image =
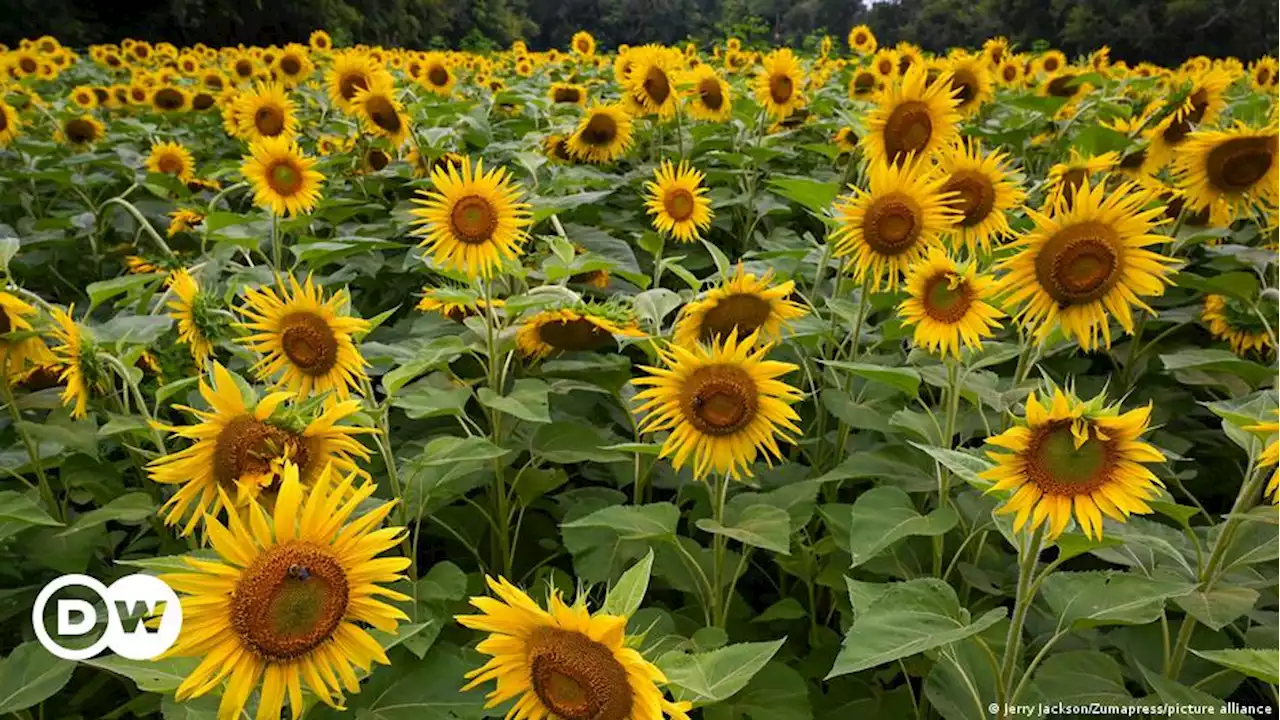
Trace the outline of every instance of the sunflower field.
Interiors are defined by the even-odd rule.
[[[334,45],[325,31],[283,47],[183,47],[137,40],[73,49],[46,35],[0,51],[0,645],[0,715],[17,718],[247,718],[717,720],[1274,716],[1278,701],[1277,374],[1277,60],[1191,57],[1176,69],[1011,46],[1004,38],[934,56],[906,43],[886,48],[862,25],[811,53],[741,44],[602,48],[584,31],[565,49],[477,54]],[[161,656],[61,659],[40,642],[40,589],[66,573],[111,581],[137,572],[159,577],[181,597],[182,632]],[[125,625],[157,625],[159,608],[121,607]]]

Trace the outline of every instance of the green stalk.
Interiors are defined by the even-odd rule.
[[[949,450],[954,448],[953,442],[958,413],[962,378],[958,361],[950,360],[946,362],[948,371],[947,390],[947,403],[941,447]],[[950,493],[951,472],[936,462],[938,475],[939,509],[950,507]],[[944,535],[935,535],[933,539],[933,574],[940,577],[944,546]]]
[[[1035,530],[1026,546],[1019,547],[1019,570],[1014,610],[1006,637],[1005,652],[1001,666],[1000,678],[1001,698],[1008,698],[1012,690],[1014,672],[1020,652],[1022,629],[1033,598],[1032,580],[1045,533],[1045,525],[1041,524]],[[1002,720],[1008,717],[1007,713],[1002,712]]]
[[[511,577],[513,565],[510,531],[510,509],[504,472],[500,459],[495,458],[493,462],[494,484],[494,520],[496,528],[496,540],[495,551],[502,570],[503,577]],[[496,316],[493,309],[492,296],[492,279],[486,278],[482,283],[485,302],[487,369],[489,387],[494,393],[502,394],[503,386],[497,355]],[[501,445],[501,413],[497,409],[489,408],[491,440],[495,445]]]
[[[32,440],[23,427],[23,422],[20,412],[17,408],[12,390],[6,377],[0,380],[0,386],[6,405],[9,410],[15,429],[18,433],[26,449],[34,467],[39,481],[39,492],[48,509],[56,520],[63,521],[62,511],[44,470],[38,447]]]
[[[727,582],[724,573],[724,557],[727,550],[727,537],[720,533],[714,533],[713,538],[713,560],[712,615],[716,626],[723,628],[729,600],[722,602],[719,598],[720,589],[727,584],[727,597],[732,598],[733,582]],[[724,514],[730,479],[722,474],[716,472],[713,484],[709,489],[711,497],[713,519],[718,526],[723,526]]]

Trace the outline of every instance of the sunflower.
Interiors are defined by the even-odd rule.
[[[392,162],[392,157],[389,153],[382,149],[377,147],[370,147],[365,152],[362,159],[361,168],[360,172],[364,173],[379,172],[388,166]]]
[[[304,155],[293,140],[280,137],[266,137],[251,143],[250,155],[245,157],[240,170],[253,186],[255,203],[278,215],[293,215],[312,211],[319,199],[320,184],[325,177],[313,168],[315,160]]]
[[[687,95],[687,106],[691,115],[697,119],[721,123],[731,117],[733,100],[729,84],[710,66],[700,65],[687,75],[688,88]]]
[[[1061,51],[1055,50],[1048,50],[1038,57],[1035,63],[1035,68],[1040,72],[1052,76],[1061,70],[1068,64],[1065,56]]]
[[[190,151],[180,143],[174,142],[153,143],[146,164],[148,172],[173,175],[184,182],[194,175],[194,163]]]
[[[586,111],[582,116],[574,132],[569,138],[568,145],[570,151],[578,160],[600,164],[609,162],[625,153],[632,143],[632,117],[619,105],[597,105]]]
[[[842,154],[852,153],[857,150],[858,142],[858,138],[855,131],[847,125],[838,130],[832,141],[840,152]]]
[[[1249,66],[1250,83],[1255,91],[1273,94],[1280,80],[1280,65],[1274,57],[1267,55],[1260,58]]]
[[[446,56],[441,53],[427,53],[423,60],[423,69],[419,79],[420,86],[436,94],[447,97],[451,94],[456,83],[457,79],[447,62]]]
[[[751,467],[758,454],[782,458],[776,437],[791,441],[790,433],[799,434],[798,416],[790,406],[804,397],[802,392],[777,378],[798,369],[794,364],[765,360],[772,344],[760,342],[756,333],[739,340],[735,330],[728,337],[706,344],[698,343],[688,347],[673,344],[657,350],[666,367],[642,367],[649,375],[632,380],[632,384],[648,387],[636,394],[637,412],[645,415],[641,428],[643,432],[670,431],[659,457],[671,456],[674,468],[679,471],[692,456],[694,477],[700,480],[713,471],[734,479],[752,476]]]
[[[498,686],[486,696],[488,709],[518,697],[507,716],[522,720],[533,720],[549,717],[571,720],[687,720],[690,703],[669,701],[657,686],[667,682],[664,674],[629,645],[625,633],[628,617],[599,612],[591,614],[583,601],[567,606],[557,591],[551,594],[546,611],[505,578],[485,578],[496,598],[472,597],[470,603],[484,614],[455,616],[464,627],[490,633],[475,649],[492,657],[483,666],[467,673],[466,691],[494,679]]]
[[[292,139],[297,131],[297,121],[295,115],[295,106],[282,85],[271,83],[258,85],[254,91],[240,93],[236,101],[238,106],[236,113],[239,122],[238,135],[247,140],[254,141],[266,138]]]
[[[325,30],[316,30],[311,33],[308,40],[308,44],[311,50],[319,52],[326,52],[332,49],[333,45],[330,35]]]
[[[954,247],[965,246],[971,256],[979,247],[984,253],[989,251],[993,241],[1012,234],[1007,214],[1019,207],[1027,196],[1010,178],[1010,169],[1006,163],[1008,157],[998,150],[984,155],[979,140],[970,140],[939,156],[939,167],[946,179],[941,191],[955,193],[949,203],[960,213],[951,232]]]
[[[1056,388],[1049,408],[1044,407],[1034,391],[1026,401],[1025,423],[988,439],[987,443],[1011,452],[987,452],[996,465],[979,476],[995,482],[988,492],[1014,491],[996,512],[1001,514],[1016,513],[1012,527],[1019,533],[1030,519],[1028,530],[1035,530],[1047,521],[1047,536],[1051,541],[1062,533],[1074,515],[1084,533],[1092,539],[1102,538],[1103,515],[1123,523],[1131,513],[1146,514],[1153,512],[1145,501],[1155,498],[1161,482],[1144,464],[1165,462],[1165,456],[1153,446],[1138,439],[1147,431],[1152,407],[1148,405],[1120,414],[1118,405],[1106,406],[1102,395],[1085,402]]]
[[[403,111],[403,106],[395,97],[393,86],[386,82],[380,82],[371,87],[357,90],[352,103],[361,122],[367,131],[374,135],[386,138],[393,146],[398,147],[403,144],[411,132],[408,117]]]
[[[465,318],[482,314],[489,306],[498,311],[506,305],[503,299],[492,299],[486,303],[485,299],[477,296],[472,292],[427,287],[423,289],[423,295],[415,307],[418,311],[436,313],[461,324]]]
[[[27,365],[38,366],[52,364],[56,359],[41,338],[35,334],[30,319],[36,315],[36,309],[13,294],[0,290],[0,380],[19,375],[27,370]],[[15,337],[7,337],[9,333],[15,333]]]
[[[627,99],[633,102],[638,115],[655,114],[664,119],[674,115],[678,107],[678,94],[676,86],[676,76],[681,65],[681,56],[679,52],[662,46],[648,45],[631,49],[628,55],[632,63],[625,85]]]
[[[67,119],[63,121],[57,133],[57,141],[77,147],[86,147],[102,139],[105,134],[105,129],[102,123],[95,118],[87,114]]]
[[[979,59],[962,53],[951,59],[945,67],[950,70],[950,82],[953,90],[952,95],[957,101],[955,108],[963,117],[971,116],[993,97],[991,78],[986,65]]]
[[[866,99],[878,92],[883,85],[881,77],[872,70],[863,68],[855,71],[851,77],[848,87],[848,96],[852,99]]]
[[[913,153],[917,157],[930,157],[939,150],[952,145],[958,138],[958,125],[960,115],[956,108],[958,101],[953,97],[949,77],[945,74],[932,84],[926,84],[927,69],[917,64],[899,82],[890,84],[881,95],[878,106],[870,113],[867,122],[868,131],[861,141],[872,166],[887,162],[900,163]]]
[[[21,126],[21,120],[16,110],[5,101],[3,97],[0,97],[0,148],[7,146],[11,141],[17,137],[20,132]]]
[[[572,37],[570,46],[573,53],[578,56],[584,58],[589,58],[595,55],[596,49],[596,40],[588,31],[578,31]]]
[[[876,52],[871,61],[870,68],[882,81],[888,81],[897,76],[898,60],[897,54],[892,48],[883,48]]]
[[[356,51],[348,51],[335,54],[325,77],[328,95],[333,104],[345,112],[350,113],[355,112],[354,99],[357,91],[371,87],[386,74],[385,70],[375,64],[363,53]]]
[[[1047,173],[1047,190],[1045,198],[1045,207],[1054,208],[1061,202],[1070,207],[1078,190],[1088,181],[1091,185],[1102,186],[1103,176],[1120,162],[1120,156],[1114,151],[1095,156],[1085,156],[1072,147],[1068,162],[1054,164]]]
[[[517,347],[528,357],[539,359],[556,352],[590,352],[616,347],[614,336],[633,337],[644,337],[634,319],[627,313],[608,306],[581,304],[571,307],[539,311],[521,321],[516,337]]]
[[[999,318],[1004,314],[989,302],[994,294],[994,283],[990,277],[978,274],[973,263],[962,269],[939,248],[931,248],[926,258],[912,266],[907,275],[905,286],[909,297],[900,304],[898,310],[904,324],[915,326],[913,343],[945,356],[949,353],[959,359],[961,344],[974,352],[980,349],[983,338],[991,337],[1000,327]]]
[[[180,341],[187,345],[198,368],[204,369],[207,360],[213,352],[211,337],[222,324],[215,319],[216,304],[210,296],[202,291],[197,282],[184,267],[171,273],[166,281],[174,297],[168,304],[170,315],[177,323]]]
[[[1191,75],[1189,86],[1184,83],[1185,97],[1148,135],[1150,156],[1155,168],[1159,169],[1182,154],[1181,145],[1198,126],[1207,127],[1215,122],[1226,105],[1225,92],[1231,83],[1230,77],[1220,71],[1209,71]]]
[[[365,363],[351,337],[369,330],[368,321],[345,314],[344,309],[350,302],[346,290],[339,290],[326,300],[323,289],[308,277],[303,285],[291,276],[277,279],[276,286],[245,290],[245,304],[237,309],[247,320],[241,326],[252,333],[241,340],[242,344],[262,356],[252,369],[260,380],[269,381],[276,377],[276,384],[305,397],[332,392],[337,399],[346,400],[351,390],[367,377],[364,369]]]
[[[1151,194],[1134,183],[1125,183],[1113,190],[1085,179],[1069,208],[1061,201],[1046,214],[1027,210],[1036,227],[1013,243],[1019,252],[999,264],[1007,272],[1000,284],[1009,305],[1025,304],[1015,317],[1033,333],[1036,341],[1043,341],[1057,326],[1087,351],[1112,344],[1108,311],[1128,333],[1133,331],[1132,305],[1152,311],[1139,297],[1163,294],[1173,260],[1144,248],[1169,240],[1151,231],[1163,221],[1164,208],[1143,209]]]
[[[587,97],[587,89],[582,85],[570,83],[553,83],[548,93],[548,97],[551,102],[555,104],[569,104],[581,106],[585,106]]]
[[[504,168],[495,168],[485,173],[481,160],[473,168],[470,157],[464,157],[460,166],[436,167],[432,173],[433,191],[423,191],[414,201],[419,207],[410,211],[416,216],[414,234],[425,236],[420,245],[427,247],[435,262],[450,270],[460,270],[473,277],[489,277],[503,262],[522,255],[521,246],[527,237],[526,227],[531,223],[529,205],[521,200],[521,191]]]
[[[795,283],[789,280],[773,286],[773,271],[769,270],[759,277],[752,273],[746,273],[740,263],[734,273],[700,299],[691,301],[682,308],[674,333],[674,342],[683,347],[723,340],[733,332],[738,337],[756,336],[762,341],[779,342],[792,321],[807,315],[807,310],[801,305],[788,299],[795,289]]]
[[[309,57],[307,48],[297,43],[290,43],[283,48],[280,54],[275,60],[273,64],[274,69],[280,79],[284,81],[287,85],[294,86],[301,84],[311,76],[315,68]]]
[[[191,100],[191,95],[185,88],[169,85],[160,85],[151,90],[148,101],[152,108],[161,112],[181,112],[190,108]]]
[[[195,416],[198,422],[188,426],[157,426],[161,429],[194,441],[192,445],[159,458],[148,464],[148,475],[153,482],[181,486],[161,509],[167,526],[183,521],[182,534],[189,534],[205,518],[243,513],[251,501],[271,501],[279,489],[284,461],[297,464],[302,482],[309,485],[330,464],[341,473],[359,472],[357,460],[368,460],[371,454],[355,436],[372,432],[371,428],[337,424],[361,411],[359,400],[334,403],[313,420],[283,406],[293,393],[279,392],[246,403],[231,373],[214,360],[211,385],[200,375],[199,392],[209,407],[207,412],[184,406],[175,406]]]
[[[73,103],[81,110],[91,110],[98,106],[98,99],[93,87],[81,85],[75,88],[70,92],[70,97]]]
[[[1025,70],[1022,63],[1015,60],[1006,60],[993,70],[994,76],[1002,85],[1012,87],[1017,86],[1023,81]]]
[[[754,82],[756,99],[767,111],[769,115],[779,119],[787,117],[807,102],[802,91],[804,84],[804,73],[798,59],[789,48],[781,48],[772,52],[763,60],[762,67]]]
[[[195,226],[201,224],[204,220],[204,215],[197,211],[186,209],[179,209],[169,213],[170,220],[166,232],[167,237],[171,238],[182,232],[190,232],[194,230]]]
[[[868,26],[864,25],[853,26],[848,34],[847,39],[848,45],[851,51],[857,54],[864,55],[869,55],[876,52],[877,46],[877,40],[875,36]]]
[[[1274,207],[1279,203],[1280,183],[1277,179],[1277,156],[1280,151],[1280,136],[1274,128],[1256,129],[1239,123],[1230,130],[1192,132],[1180,147],[1173,169],[1176,183],[1183,192],[1190,207],[1197,210],[1219,206],[1229,209],[1235,217],[1246,215],[1251,206],[1261,203]]]
[[[364,625],[393,635],[399,623],[409,617],[382,599],[400,602],[412,599],[386,586],[405,579],[401,572],[412,563],[407,557],[376,557],[402,541],[404,527],[378,528],[396,504],[384,501],[349,523],[360,502],[370,498],[377,486],[369,482],[355,489],[355,475],[339,478],[327,467],[309,490],[304,490],[296,465],[286,462],[275,510],[270,516],[261,506],[250,506],[248,523],[232,514],[225,526],[212,516],[207,521],[209,540],[219,560],[186,559],[193,572],[163,574],[161,579],[183,595],[184,620],[181,636],[166,656],[203,658],[175,691],[178,702],[201,696],[227,680],[218,711],[219,717],[238,718],[261,679],[257,718],[280,718],[287,692],[294,718],[304,714],[303,682],[317,698],[334,708],[341,708],[343,691],[355,694],[361,689],[352,666],[368,671],[373,663],[390,664],[384,651]]]
[[[57,362],[61,366],[60,379],[65,386],[61,399],[63,405],[72,408],[72,417],[76,419],[85,417],[91,386],[96,385],[101,373],[92,337],[87,330],[74,321],[70,313],[74,311],[74,305],[65,310],[53,306],[50,311],[55,324],[51,332],[52,339],[58,343],[52,350]]]
[[[1253,309],[1231,298],[1222,295],[1210,294],[1204,298],[1203,320],[1213,337],[1228,342],[1233,352],[1243,358],[1251,352],[1256,352],[1261,355],[1268,355],[1273,347],[1272,337],[1266,325]]]
[[[1267,444],[1257,460],[1258,468],[1276,467],[1264,488],[1264,495],[1270,497],[1273,504],[1280,502],[1280,439],[1274,437],[1280,430],[1280,422],[1269,422],[1244,427],[1243,429],[1250,432],[1260,433],[1266,436],[1271,436],[1271,441]],[[1280,415],[1280,411],[1276,411],[1276,415]]]
[[[709,190],[701,185],[705,174],[692,168],[683,160],[677,167],[668,160],[664,160],[659,168],[655,169],[654,180],[646,183],[646,205],[655,229],[682,242],[694,242],[699,238],[699,234],[707,230],[714,215],[710,208],[710,200],[706,195]]]
[[[869,190],[855,189],[852,195],[838,199],[835,205],[838,227],[830,235],[836,257],[848,257],[856,280],[871,282],[871,289],[878,291],[882,285],[896,290],[902,272],[925,255],[927,249],[938,242],[939,234],[954,224],[959,213],[950,206],[951,196],[942,190],[947,177],[929,171],[922,163],[914,161],[896,165],[872,164],[869,174]]]

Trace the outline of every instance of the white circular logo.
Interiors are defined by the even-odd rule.
[[[127,659],[146,660],[159,656],[176,642],[182,626],[182,609],[178,596],[166,583],[151,575],[133,574],[118,579],[108,587],[92,577],[80,574],[68,574],[60,577],[47,584],[38,595],[32,613],[33,628],[41,645],[58,657],[69,660],[81,660],[93,657],[106,648]],[[54,593],[69,586],[80,586],[90,589],[102,599],[106,610],[106,626],[101,636],[89,646],[81,649],[66,648],[53,639],[45,626],[44,610]],[[82,636],[91,632],[99,622],[96,605],[84,600],[68,598],[56,602],[56,630],[60,637]],[[145,623],[160,611],[158,627],[149,628]],[[125,630],[124,615],[131,618],[132,629]]]

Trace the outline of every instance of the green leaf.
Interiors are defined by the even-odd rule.
[[[602,606],[602,611],[609,614],[629,617],[637,611],[643,602],[649,584],[654,555],[651,548],[644,558],[628,569],[610,589]]]
[[[131,293],[160,280],[161,276],[154,274],[131,274],[107,280],[90,283],[84,288],[90,299],[89,312],[102,303],[114,297]]]
[[[473,488],[482,470],[487,470],[488,462],[506,457],[511,451],[492,444],[487,438],[443,436],[432,439],[419,455],[403,464],[400,473],[404,483],[404,499],[407,508],[417,516],[460,497]]]
[[[810,703],[808,687],[803,676],[783,661],[771,660],[753,676],[747,686],[731,698],[703,709],[703,717],[707,720],[727,720],[747,717],[756,720],[812,720],[814,716]]]
[[[456,385],[445,373],[435,373],[402,387],[399,392],[391,397],[391,405],[403,410],[410,419],[423,419],[451,415],[461,415],[472,394],[471,389],[464,385]]]
[[[1186,348],[1173,353],[1159,355],[1165,369],[1177,376],[1181,373],[1192,371],[1207,373],[1225,373],[1242,379],[1251,387],[1256,387],[1268,379],[1274,379],[1275,373],[1272,368],[1242,359],[1227,350],[1200,348]]]
[[[754,623],[763,623],[779,621],[795,620],[807,617],[807,612],[798,600],[791,597],[787,597],[771,605],[750,621]]]
[[[994,643],[1004,640],[1005,630],[998,622],[985,632],[936,650],[937,660],[925,679],[924,692],[930,703],[945,720],[970,720],[992,717],[988,709],[993,698],[998,696],[998,679],[989,654]]]
[[[34,499],[15,491],[0,491],[0,540],[11,536],[29,527],[38,526],[60,526],[63,524],[56,520],[40,507]]]
[[[1196,689],[1188,687],[1139,665],[1140,670],[1147,683],[1163,702],[1180,707],[1199,707],[1210,706],[1216,709],[1214,717],[1230,718],[1234,720],[1249,720],[1248,716],[1242,714],[1223,711],[1225,703],[1220,699]],[[1175,712],[1167,716],[1172,720],[1198,720],[1204,716],[1200,713]]]
[[[981,478],[980,474],[994,467],[993,463],[969,453],[910,441],[909,444],[926,453],[943,466],[972,486],[984,491],[994,485],[993,481]]]
[[[481,404],[526,421],[536,423],[551,423],[548,402],[548,384],[541,380],[524,378],[516,380],[510,394],[501,396],[486,386],[477,390],[477,397]]]
[[[769,181],[769,187],[775,194],[797,203],[818,214],[822,214],[831,207],[841,191],[839,185],[833,182],[823,182],[801,177],[786,177],[772,176]]]
[[[897,388],[912,397],[916,397],[921,383],[921,376],[915,369],[900,367],[892,367],[862,363],[858,363],[839,361],[824,361],[825,365],[846,371],[868,380],[885,384]]]
[[[102,507],[91,511],[81,516],[67,529],[59,535],[64,536],[79,532],[113,521],[129,524],[138,524],[144,522],[154,514],[156,507],[149,494],[145,492],[133,492],[114,499]]]
[[[784,555],[790,555],[790,516],[786,510],[766,504],[755,504],[745,508],[734,517],[729,517],[727,512],[724,525],[708,517],[697,520],[697,527],[708,532],[721,535],[749,545],[762,548]]]
[[[1280,684],[1280,649],[1255,649],[1245,648],[1241,649],[1209,650],[1204,651],[1191,649],[1192,653],[1217,664],[1237,671],[1247,676],[1259,679],[1271,685]]]
[[[629,456],[602,447],[609,444],[601,435],[600,431],[593,426],[579,422],[563,421],[541,425],[530,440],[530,448],[533,454],[548,462],[559,464],[587,462],[618,462],[631,460]]]
[[[666,676],[675,699],[691,701],[698,705],[706,705],[726,700],[742,690],[769,661],[786,640],[784,638],[771,642],[739,643],[707,652],[692,654],[669,652],[658,658],[656,663]]]
[[[1125,687],[1122,670],[1119,664],[1110,656],[1097,651],[1082,650],[1063,652],[1049,656],[1036,671],[1032,686],[1046,703],[1060,702],[1083,705],[1094,704],[1128,706],[1133,699]]]
[[[921,578],[882,586],[846,580],[851,595],[858,594],[862,600],[854,603],[856,616],[845,637],[842,647],[826,679],[860,671],[956,642],[981,632],[1006,616],[1006,608],[993,608],[974,621],[966,608],[961,608],[953,587],[936,578]]]
[[[729,278],[732,272],[732,266],[728,258],[723,251],[710,242],[702,238],[701,243],[709,252],[717,269],[717,273],[722,280]]]
[[[8,657],[0,661],[0,713],[13,713],[35,705],[51,697],[67,684],[77,663],[56,657],[35,641],[30,641],[17,646]]]
[[[388,394],[393,395],[409,381],[429,370],[436,369],[447,365],[462,355],[465,347],[460,337],[451,335],[434,338],[428,342],[407,362],[395,368],[383,376],[382,383]]]
[[[957,524],[958,516],[950,506],[938,509],[926,516],[919,513],[914,507],[909,496],[899,488],[888,486],[880,486],[862,493],[853,504],[850,525],[850,552],[852,556],[851,568],[867,562],[904,538],[915,536],[936,536],[944,534]]]
[[[1124,545],[1123,541],[1115,537],[1105,536],[1095,540],[1079,533],[1065,533],[1057,538],[1053,543],[1059,550],[1058,561],[1064,561],[1091,552],[1106,548],[1116,548]]]
[[[486,716],[484,692],[460,692],[458,688],[466,684],[465,673],[484,661],[474,652],[448,643],[438,643],[420,660],[402,653],[394,657],[391,667],[379,667],[361,687],[361,693],[346,696],[343,710],[336,710],[320,703],[306,715],[317,720],[340,720],[351,718],[366,720],[478,720]]]
[[[1205,293],[1225,295],[1244,301],[1251,301],[1256,298],[1258,291],[1258,282],[1256,277],[1253,273],[1245,272],[1229,272],[1207,278],[1187,272],[1180,272],[1173,277],[1175,285],[1200,291]]]
[[[642,540],[665,539],[674,537],[680,514],[678,508],[670,503],[654,503],[645,505],[616,505],[607,507],[570,522],[562,524],[561,528],[597,528],[611,530],[624,540]]]
[[[1260,596],[1257,591],[1247,587],[1226,585],[1215,587],[1207,593],[1198,589],[1188,594],[1173,598],[1176,604],[1202,624],[1215,631],[1219,631],[1253,609]]]
[[[192,388],[196,386],[200,379],[199,377],[188,377],[168,383],[157,388],[155,398],[155,402],[159,404],[176,394],[188,388]]]
[[[1160,616],[1166,599],[1188,594],[1195,588],[1194,583],[1177,580],[1157,579],[1129,573],[1109,571],[1068,572],[1056,571],[1042,583],[1041,594],[1062,627],[1080,628],[1116,624],[1143,624],[1157,620]]]
[[[133,660],[114,655],[109,655],[80,662],[129,678],[136,684],[139,690],[146,692],[171,693],[176,690],[183,681],[199,663],[198,658],[170,658],[151,660]]]

